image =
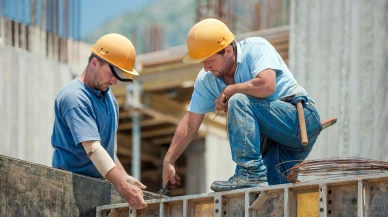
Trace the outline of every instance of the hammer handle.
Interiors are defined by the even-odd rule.
[[[306,146],[308,143],[308,139],[306,129],[306,125],[304,116],[304,112],[302,104],[302,102],[300,101],[297,102],[297,107],[298,119],[300,128],[300,132],[302,143],[302,145]]]

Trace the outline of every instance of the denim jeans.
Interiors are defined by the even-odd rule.
[[[233,161],[237,164],[235,172],[235,176],[247,180],[267,180],[270,185],[288,183],[274,167],[280,163],[292,160],[304,160],[310,152],[321,130],[320,118],[317,111],[314,106],[309,103],[303,103],[306,127],[309,142],[305,147],[301,143],[300,134],[296,106],[290,103],[278,100],[274,101],[270,101],[239,93],[234,95],[229,99],[228,108],[228,131]],[[275,141],[268,152],[263,162],[260,150],[260,133]],[[283,164],[278,168],[283,173],[296,164],[296,162]]]

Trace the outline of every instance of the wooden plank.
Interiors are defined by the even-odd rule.
[[[171,134],[175,133],[176,129],[176,127],[170,127],[162,129],[161,129],[144,132],[141,135],[141,137],[142,139],[149,138],[153,137],[158,136],[169,134]]]
[[[152,145],[156,146],[164,144],[170,144],[172,140],[173,136],[174,135],[168,135],[170,136],[159,137],[149,140],[149,143]]]
[[[144,120],[140,122],[140,126],[143,127],[151,126],[160,124],[166,122],[162,119],[150,119],[148,120]],[[134,123],[131,122],[127,123],[119,124],[118,130],[131,130],[133,126],[133,124]]]
[[[132,150],[128,148],[120,147],[118,147],[117,152],[118,155],[122,155],[126,157],[128,157],[127,160],[121,160],[120,158],[120,162],[123,164],[126,164],[131,163],[132,154]],[[160,160],[155,156],[150,155],[145,152],[141,152],[141,156],[140,157],[142,161],[153,163],[153,164],[158,165],[160,164]]]
[[[143,108],[140,111],[142,114],[150,116],[156,119],[162,119],[167,122],[170,123],[178,125],[180,123],[181,119],[180,117],[176,117],[168,115],[162,113],[151,109]],[[128,112],[122,111],[124,112],[120,112],[119,117],[120,118],[124,118],[128,117]]]

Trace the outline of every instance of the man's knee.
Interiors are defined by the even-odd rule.
[[[266,99],[262,99],[251,96],[246,94],[241,93],[237,93],[233,95],[232,95],[229,100],[228,102],[228,106],[245,105],[243,106],[247,105],[252,104],[252,103],[261,105],[262,104],[268,107],[268,102]]]
[[[229,98],[228,105],[229,106],[233,106],[231,107],[238,105],[244,105],[248,104],[249,100],[248,95],[240,93],[237,93],[233,95]]]

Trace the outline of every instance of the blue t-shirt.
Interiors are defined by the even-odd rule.
[[[298,84],[281,57],[272,45],[266,40],[260,37],[251,37],[243,40],[237,44],[237,66],[234,77],[236,83],[244,83],[254,78],[262,71],[266,69],[272,69],[276,71],[276,91],[271,95],[265,98],[271,102],[285,96],[290,95],[297,91],[302,94],[307,96],[307,92],[300,86]],[[221,78],[217,78],[213,74],[202,69],[198,75],[194,87],[194,91],[188,109],[191,112],[202,114],[215,111],[215,101],[224,88],[227,86]]]
[[[62,169],[92,177],[102,178],[102,176],[95,167],[91,160],[88,158],[85,150],[81,143],[85,141],[96,140],[100,141],[102,145],[114,161],[115,142],[115,138],[118,126],[118,104],[110,88],[103,92],[89,88],[77,78],[63,88],[56,97],[55,104],[55,120],[51,140],[54,151],[52,163],[53,167]]]

